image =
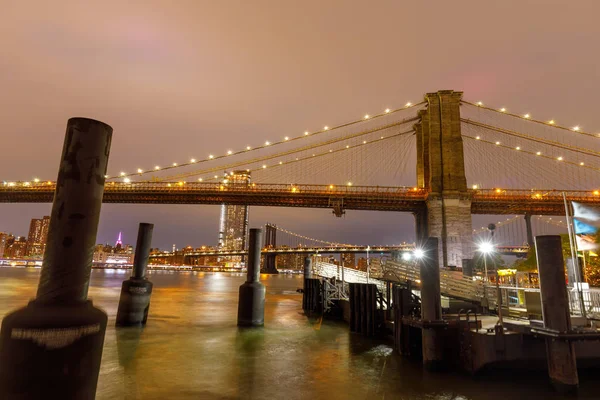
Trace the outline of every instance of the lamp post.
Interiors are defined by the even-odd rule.
[[[479,251],[483,254],[484,260],[484,265],[485,277],[484,282],[488,282],[489,280],[487,265],[487,256],[488,254],[493,252],[493,244],[490,242],[483,242],[479,244]]]
[[[369,283],[370,273],[370,265],[369,256],[370,246],[368,245],[366,249],[367,263],[367,284]]]

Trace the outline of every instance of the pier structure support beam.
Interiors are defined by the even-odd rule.
[[[571,332],[571,322],[569,310],[568,295],[565,282],[565,272],[562,253],[561,237],[557,235],[549,235],[545,236],[536,236],[535,241],[539,275],[543,317],[545,329],[562,334]],[[571,341],[547,338],[546,343],[549,377],[556,390],[560,392],[576,392],[578,387],[578,377],[574,345]]]
[[[313,264],[311,256],[306,256],[304,260],[304,278],[305,280],[310,278],[312,274],[312,264]]]
[[[122,286],[116,320],[116,326],[137,326],[146,324],[153,285],[145,276],[150,253],[153,229],[154,225],[147,223],[140,223],[139,226],[132,273],[130,279],[123,281]]]
[[[247,271],[247,281],[239,287],[238,315],[238,326],[258,327],[264,325],[265,286],[259,282],[260,273],[261,239],[262,229],[250,229],[249,238],[248,260]]]
[[[112,135],[112,128],[102,122],[85,118],[71,118],[68,122],[59,170],[48,232],[48,242],[44,257],[36,298],[25,307],[9,314],[3,319],[0,335],[0,399],[94,399],[100,366],[107,320],[106,313],[95,307],[87,297],[94,251]]]
[[[424,95],[428,106],[426,111],[420,113],[421,121],[414,126],[417,137],[417,182],[419,187],[427,190],[428,194],[426,202],[426,222],[422,215],[417,214],[417,239],[422,241],[427,237],[437,237],[439,241],[439,254],[438,259],[442,267],[458,267],[462,265],[462,260],[472,258],[472,239],[471,200],[467,187],[464,164],[463,142],[461,134],[460,107],[462,92],[455,92],[450,89]]]
[[[442,316],[439,261],[438,260],[438,238],[434,237],[430,237],[426,242],[423,250],[425,254],[419,260],[421,283],[421,320],[423,326],[422,331],[422,344],[423,364],[426,369],[431,370],[439,370],[444,367],[443,352],[443,346],[441,334],[438,330],[443,325]]]
[[[270,224],[266,224],[265,229],[265,248],[276,248],[276,242],[277,226]],[[272,254],[266,253],[264,256],[264,261],[263,272],[267,274],[278,274],[279,272],[276,265],[276,254]]]

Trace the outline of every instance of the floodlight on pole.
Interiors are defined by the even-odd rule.
[[[420,259],[424,257],[425,253],[422,249],[417,248],[417,249],[414,250],[414,254],[415,258]]]

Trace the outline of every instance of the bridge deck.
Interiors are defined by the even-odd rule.
[[[184,182],[108,182],[105,187],[103,202],[108,203],[171,204],[235,204],[255,206],[267,206],[331,208],[335,205],[347,210],[371,210],[417,212],[425,209],[428,193],[423,189],[404,187],[267,184],[237,185],[226,185],[218,183]],[[475,189],[467,191],[472,203],[472,214],[513,214],[564,215],[563,191],[558,190]],[[0,203],[47,203],[53,201],[55,182],[5,182],[0,188]],[[600,193],[596,191],[566,191],[567,200],[600,205]]]

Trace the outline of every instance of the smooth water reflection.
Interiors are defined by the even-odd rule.
[[[300,276],[261,276],[267,292],[264,329],[240,329],[236,327],[238,286],[245,280],[242,275],[224,273],[152,272],[149,277],[154,286],[148,322],[145,328],[113,328],[121,282],[128,277],[128,271],[94,270],[89,292],[94,303],[109,314],[109,327],[107,331],[97,394],[97,399],[452,399],[488,399],[563,398],[550,391],[545,373],[534,375],[516,371],[507,378],[476,379],[456,373],[430,374],[423,371],[420,365],[406,360],[393,353],[389,343],[367,340],[349,333],[347,325],[329,321],[309,320],[301,312],[301,296],[295,290],[302,285]],[[11,310],[24,305],[35,293],[40,270],[0,268],[0,318]],[[590,377],[582,385],[581,398],[600,398],[600,386]]]

